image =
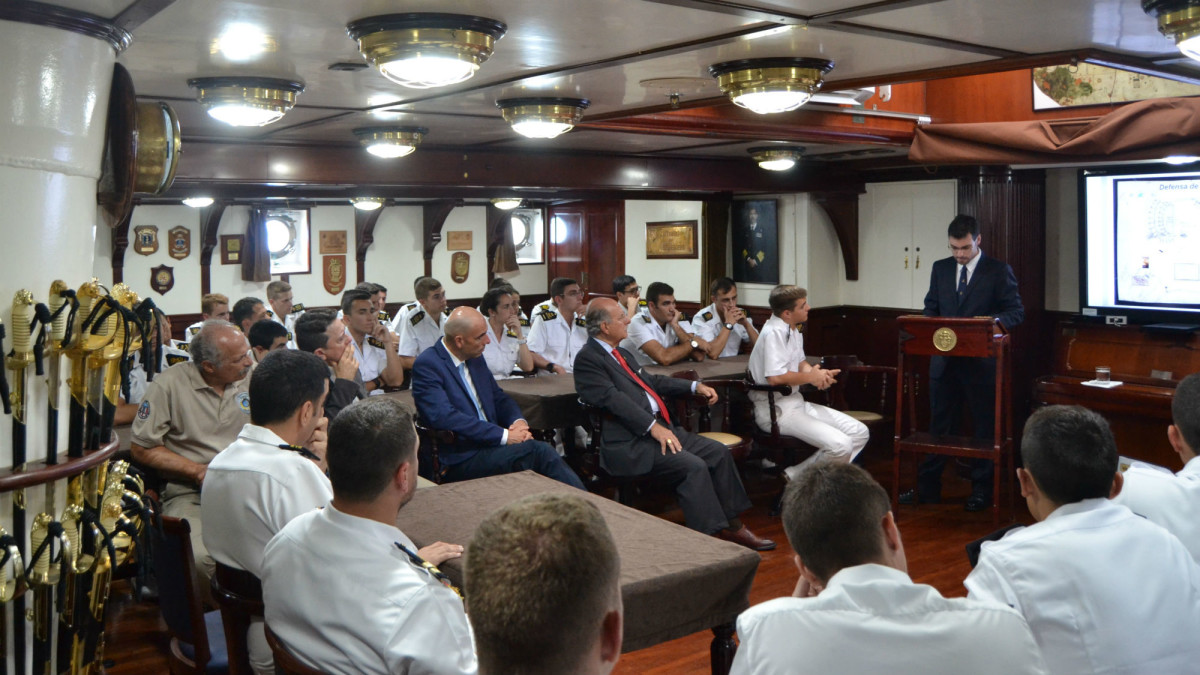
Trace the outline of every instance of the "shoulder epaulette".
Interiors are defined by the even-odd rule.
[[[443,311],[443,315],[448,317],[450,314],[452,310],[448,307],[446,307]]]
[[[506,331],[506,336],[518,339],[520,338],[520,336],[510,329]]]
[[[558,317],[557,313],[549,309],[542,310],[538,315],[544,321],[550,321]]]
[[[275,315],[273,311],[271,310],[267,310],[265,315],[269,318],[273,318]]]
[[[574,322],[576,326],[582,327],[586,327],[586,320],[582,317],[576,317]]]
[[[384,311],[380,311],[377,315],[378,320],[384,322],[390,322],[391,318],[388,312]]]
[[[191,336],[195,336],[201,329],[200,325],[188,327],[188,331]]]
[[[376,338],[368,336],[367,339],[367,343],[372,346],[383,349],[384,347],[384,343]]]
[[[679,321],[689,321],[689,317],[683,312],[681,310],[678,317]]]
[[[165,356],[168,366],[173,366],[179,363],[185,362],[190,360],[187,355],[177,354],[168,354]]]
[[[291,314],[296,314],[304,312],[306,310],[303,304],[293,304]]]
[[[292,332],[290,330],[287,334],[287,338],[288,342],[290,342],[294,341],[294,337]]]
[[[701,318],[705,321],[711,321],[713,317],[713,313],[710,311],[705,311],[701,316]]]
[[[416,326],[425,317],[425,312],[422,310],[414,313],[410,316],[410,321],[411,325]]]
[[[641,307],[647,307],[648,305],[647,300],[643,299],[639,299],[638,306]]]
[[[418,306],[419,303],[414,301],[414,302],[409,303],[402,308],[405,310],[410,310]]]
[[[652,321],[652,317],[648,314],[641,314],[640,317],[644,323],[651,323]]]
[[[529,327],[530,326],[530,322],[528,318],[520,318],[520,325],[525,327]]]
[[[190,343],[180,342],[174,346],[182,351],[190,353]]]

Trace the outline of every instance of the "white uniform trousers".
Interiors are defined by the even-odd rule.
[[[780,434],[799,439],[818,448],[817,452],[788,474],[793,479],[802,468],[813,462],[825,459],[849,463],[862,451],[869,439],[869,431],[864,424],[841,412],[822,405],[814,404],[795,396],[776,398],[775,404]],[[755,403],[755,421],[763,431],[770,431],[770,416],[766,402]]]

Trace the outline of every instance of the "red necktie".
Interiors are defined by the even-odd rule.
[[[620,354],[619,349],[613,348],[612,353],[618,362],[632,379],[650,396],[657,405],[660,413],[665,421],[671,425],[671,421],[665,405],[661,399],[651,387],[650,387],[633,372],[627,363]]]

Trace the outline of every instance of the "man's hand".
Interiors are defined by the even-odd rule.
[[[507,444],[511,445],[527,441],[532,440],[532,434],[528,428],[514,430],[510,428],[507,439]]]
[[[190,476],[197,487],[201,487],[206,476],[207,468],[207,464],[197,464],[195,469]]]
[[[341,357],[334,366],[334,372],[337,379],[344,379],[353,381],[359,369],[359,364],[354,354],[354,349],[348,344]]]
[[[563,375],[567,374],[564,366],[557,364],[555,364],[552,370],[552,372],[559,375]]]
[[[524,419],[518,419],[511,424],[509,428],[510,432],[525,430],[529,430],[528,422]]]
[[[758,264],[757,260],[756,259],[752,257],[748,257],[747,259],[747,263],[750,268],[756,268]]]
[[[397,345],[397,337],[383,323],[375,322],[371,331],[371,336],[382,342],[387,347]]]
[[[520,317],[516,314],[512,314],[506,322],[505,325],[509,330],[519,337],[521,333]]]
[[[633,318],[638,310],[638,306],[639,298],[636,296],[630,296],[626,298],[626,312],[629,317]]]
[[[833,369],[829,370],[823,369],[819,369],[823,376],[822,381],[817,385],[819,389],[824,390],[832,386],[836,381],[836,375],[840,374],[840,369]]]
[[[792,597],[799,598],[803,598],[816,597],[822,589],[810,583],[804,576],[800,576],[793,592]]]
[[[727,311],[725,318],[728,323],[738,324],[747,321],[747,316],[744,310],[738,307],[734,307]]]
[[[679,452],[682,448],[682,444],[673,432],[668,428],[656,422],[649,431],[652,438],[660,443],[661,451],[664,456],[668,453],[675,454]]]
[[[715,404],[718,400],[719,396],[716,390],[702,383],[698,383],[696,389],[695,394],[705,396],[709,405]]]
[[[462,556],[464,550],[463,546],[439,541],[418,550],[417,554],[426,561],[436,566],[440,565],[448,560],[458,558]]]
[[[315,455],[320,458],[319,464],[323,464],[325,460],[327,449],[327,429],[329,421],[327,417],[322,416],[318,421],[316,426],[310,436],[303,446]]]

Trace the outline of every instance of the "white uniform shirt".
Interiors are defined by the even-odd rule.
[[[200,330],[204,322],[203,318],[202,320],[194,323],[190,325],[185,329],[183,339],[180,341],[184,344],[189,344],[195,336]]]
[[[1024,615],[1035,636],[1049,670],[1057,675],[1086,674],[1154,675],[1195,672],[1200,661],[1200,641],[1195,638],[1200,622],[1200,567],[1174,535],[1106,499],[1091,499],[1059,507],[1042,522],[1006,534],[1001,540],[983,544],[978,564],[964,582],[971,598],[1007,603]]]
[[[646,309],[638,313],[631,321],[628,327],[628,337],[619,344],[635,356],[639,365],[657,365],[656,361],[640,348],[648,342],[655,341],[665,348],[673,347],[679,343],[679,338],[669,323],[665,326],[660,326]],[[689,321],[680,320],[680,326],[685,333],[691,333],[693,329]]]
[[[885,673],[921,675],[1026,675],[1047,673],[1029,628],[1020,614],[1004,605],[958,598],[946,599],[930,586],[913,583],[906,573],[880,564],[866,564],[843,569],[834,575],[819,596],[812,598],[779,598],[754,606],[740,615],[736,624],[740,643],[730,675],[789,675],[793,673]]]
[[[1196,561],[1200,562],[1200,457],[1194,457],[1175,475],[1152,469],[1134,466],[1124,473],[1124,488],[1114,501],[1125,505],[1134,512],[1163,527],[1180,539]]]
[[[383,343],[372,336],[365,336],[362,346],[355,340],[347,327],[346,332],[350,336],[356,358],[359,363],[359,371],[364,383],[374,380],[387,368],[387,355]],[[382,388],[376,388],[369,394],[376,395],[384,393]]]
[[[269,318],[278,323],[284,326],[288,334],[287,349],[298,349],[295,339],[295,324],[299,317],[303,315],[304,310],[302,305],[293,305],[293,312],[282,318],[273,312],[269,312]]]
[[[392,322],[390,327],[393,333],[399,335],[402,328],[403,323],[412,312],[420,308],[419,303],[415,301],[402,305],[397,311],[397,313]]]
[[[753,379],[756,384],[768,384],[767,377],[782,375],[799,370],[800,364],[806,360],[803,344],[803,336],[800,331],[773,314],[770,319],[764,324],[749,358],[749,370]],[[765,404],[768,399],[766,392],[750,392],[749,396],[752,401]],[[793,386],[793,393],[785,398],[776,398],[777,404],[783,400],[794,400],[798,402],[803,400]]]
[[[126,402],[130,404],[140,404],[144,397],[149,383],[147,374],[141,362],[141,354],[140,350],[130,358],[129,383],[129,397]],[[175,364],[191,360],[189,352],[176,346],[180,342],[172,340],[172,346],[163,345],[159,371],[156,376]]]
[[[400,328],[399,354],[408,357],[415,357],[435,344],[444,336],[444,328],[445,314],[439,317],[431,314],[419,306],[414,310],[408,313]]]
[[[294,451],[280,448],[284,441],[269,429],[246,423],[236,440],[211,461],[202,487],[202,519],[206,526],[204,531],[205,545],[215,560],[261,577],[263,552],[270,539],[295,517],[326,504],[333,496],[329,480],[311,460]]]
[[[477,665],[470,629],[461,599],[396,547],[397,543],[415,552],[417,546],[397,527],[339,512],[333,505],[295,517],[267,546],[264,558],[263,586],[266,622],[295,656],[326,673],[393,675],[476,673]]]
[[[528,346],[531,351],[541,356],[550,362],[561,366],[569,373],[573,372],[574,358],[587,340],[587,335],[582,318],[564,317],[555,305],[547,303],[536,306],[528,336]]]
[[[723,329],[724,323],[714,304],[710,304],[693,317],[691,324],[697,336],[709,342],[714,342],[718,337]],[[740,344],[750,342],[749,334],[745,325],[737,323],[733,325],[732,332],[720,354],[721,358],[738,355],[740,349]]]
[[[502,336],[497,337],[490,321],[485,321],[487,328],[487,335],[490,341],[484,348],[483,356],[495,379],[499,380],[517,377],[514,373],[520,347],[518,340],[525,339],[514,334],[505,326]]]

